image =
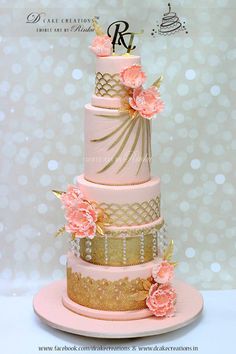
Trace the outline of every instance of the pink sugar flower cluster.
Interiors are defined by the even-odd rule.
[[[153,268],[152,271],[152,276],[155,282],[150,288],[148,296],[146,300],[146,303],[149,309],[155,316],[160,317],[169,317],[173,316],[175,312],[176,294],[174,288],[168,283],[172,280],[174,272],[174,266],[165,260],[159,260]]]
[[[164,106],[164,104],[160,97],[159,93],[156,87],[153,86],[145,90],[141,87],[134,89],[133,93],[133,97],[129,97],[129,103],[131,107],[135,110],[139,112],[142,117],[145,118],[149,119],[153,117],[153,115],[157,114],[163,110]]]
[[[120,74],[120,79],[121,83],[127,87],[133,88],[134,89],[139,87],[142,86],[146,79],[146,77],[145,73],[141,70],[141,66],[136,64],[124,69]]]
[[[174,289],[168,284],[169,283],[160,285],[156,283],[152,285],[150,289],[149,294],[146,300],[146,303],[150,311],[157,317],[170,317],[174,316],[175,311],[176,293]]]
[[[146,77],[145,73],[141,70],[141,66],[136,64],[122,70],[120,74],[120,80],[123,85],[130,89],[130,95],[128,99],[129,104],[132,109],[140,114],[144,118],[148,119],[152,118],[155,114],[159,113],[164,109],[164,104],[160,97],[158,90],[154,85],[149,88],[145,90],[142,86],[145,81],[146,81]]]
[[[167,260],[159,260],[154,266],[152,270],[152,276],[155,282],[160,284],[164,284],[169,282],[173,279],[174,273],[174,265],[170,264]]]
[[[72,233],[74,237],[82,238],[87,237],[92,238],[95,236],[96,230],[97,212],[93,206],[85,199],[78,186],[72,185],[68,185],[67,192],[62,194],[61,199],[62,204],[65,209],[65,215],[67,222],[65,226],[65,230],[70,233]]]
[[[93,40],[91,45],[89,48],[99,57],[103,57],[110,56],[112,53],[112,42],[110,37],[106,35],[97,35]]]

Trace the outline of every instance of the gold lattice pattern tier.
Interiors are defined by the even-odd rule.
[[[126,91],[123,85],[120,83],[119,74],[113,74],[97,72],[96,74],[95,85],[95,95],[97,96],[114,98],[112,97],[123,97],[126,95]]]
[[[132,296],[136,293],[144,290],[143,284],[146,279],[137,278],[133,280],[130,280],[126,277],[116,281],[110,281],[103,279],[99,280],[95,280],[89,277],[82,277],[80,273],[73,273],[72,268],[67,268],[67,292],[70,299],[75,302],[83,306],[99,310],[116,311],[122,311],[142,309],[146,307],[145,300],[139,301],[135,300]],[[147,278],[150,282],[151,279]]]
[[[163,249],[166,243],[166,230],[164,225],[160,224],[153,228],[136,231],[122,232],[109,232],[102,236],[97,236],[92,239],[87,239],[75,240],[71,242],[71,248],[73,253],[77,256],[88,262],[99,265],[118,266],[127,266],[140,264],[148,262],[152,260],[157,256],[161,255]]]
[[[150,223],[156,220],[160,217],[160,197],[156,197],[156,198],[142,203],[122,204],[110,204],[102,203],[98,205],[103,209],[109,216],[111,220],[111,226],[130,226],[141,225],[145,224]]]

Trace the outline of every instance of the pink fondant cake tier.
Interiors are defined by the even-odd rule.
[[[107,266],[102,266],[93,264],[85,261],[80,258],[75,256],[72,252],[69,252],[67,258],[67,268],[71,268],[73,273],[80,273],[82,277],[89,277],[94,280],[98,280],[117,281],[127,277],[129,280],[133,280],[139,277],[143,279],[151,277],[152,268],[156,261],[154,260],[146,263],[128,267],[124,266],[119,267]]]
[[[96,74],[95,93],[92,97],[92,105],[95,106],[107,108],[119,108],[121,104],[121,97],[123,96],[124,92],[123,88],[120,84],[119,79],[119,73],[125,68],[135,64],[140,64],[140,56],[126,55],[124,56],[119,56],[97,57],[96,60]]]
[[[92,318],[94,319],[114,321],[125,321],[136,320],[145,318],[153,316],[151,312],[147,309],[136,310],[130,311],[116,311],[98,310],[89,308],[78,304],[73,301],[68,297],[67,293],[64,293],[62,297],[62,301],[64,306],[73,312],[83,316]]]
[[[92,96],[91,102],[94,107],[105,108],[112,109],[116,109],[120,107],[121,105],[121,98],[118,96],[112,97],[106,96],[100,97],[102,96],[96,96],[94,93]]]
[[[114,110],[94,107],[89,104],[85,105],[85,155],[84,166],[85,170],[84,174],[86,179],[95,183],[113,185],[127,185],[144,183],[150,179],[150,162],[151,158],[150,135],[151,124],[149,120],[143,118],[132,120],[128,114],[119,112],[118,110]]]
[[[81,191],[88,200],[94,200],[99,203],[105,203],[109,204],[114,203],[120,204],[133,203],[141,203],[149,200],[154,199],[160,195],[160,177],[153,177],[148,181],[144,183],[137,185],[106,185],[93,183],[87,180],[85,175],[81,175],[77,177],[77,182]]]
[[[140,66],[140,56],[137,56],[129,54],[127,55],[118,55],[103,57],[96,57],[95,67],[96,71],[97,72],[113,74],[119,73],[125,68],[135,64],[139,64]]]
[[[152,270],[155,260],[144,264],[126,267],[119,267],[101,266],[88,263],[74,256],[72,252],[68,254],[67,271],[67,293],[69,298],[76,303],[89,308],[108,311],[125,311],[145,309],[146,308],[146,304],[145,300],[140,300],[135,297],[138,292],[144,291],[143,282],[147,280],[151,281]]]
[[[141,224],[143,228],[147,224],[157,222],[160,216],[160,180],[158,177],[150,179],[150,181],[138,185],[120,186],[113,186],[96,184],[86,180],[82,174],[77,180],[79,187],[86,199],[96,202],[109,216],[111,221],[110,226],[113,227],[122,227],[133,226],[136,228]]]

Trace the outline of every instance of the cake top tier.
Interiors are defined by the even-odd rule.
[[[146,80],[146,75],[142,69],[140,63],[140,57],[136,55],[130,55],[130,51],[136,47],[132,47],[134,32],[131,33],[130,40],[125,54],[121,55],[114,54],[114,39],[107,35],[94,18],[93,24],[96,35],[93,39],[89,47],[96,56],[96,69],[95,92],[92,98],[92,105],[96,107],[112,109],[119,109],[119,111],[128,113],[131,118],[139,116],[149,119],[162,110],[163,106],[158,90],[162,78],[161,77],[152,84],[148,89],[144,89],[143,85]]]
[[[96,72],[101,71],[99,72],[104,72],[108,70],[110,74],[114,74],[119,73],[126,67],[136,64],[140,65],[140,56],[126,54],[124,55],[113,55],[105,57],[96,57],[96,65],[95,63],[96,68]]]
[[[105,57],[96,57],[96,65],[95,63],[96,70],[95,85],[95,89],[94,93],[92,97],[92,105],[103,108],[120,108],[121,104],[121,100],[127,93],[126,89],[122,84],[120,80],[120,74],[124,69],[133,65],[140,65],[141,60],[139,56],[137,56],[126,54],[128,55],[113,55]]]

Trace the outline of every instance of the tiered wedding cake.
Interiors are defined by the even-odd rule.
[[[170,261],[172,250],[172,244],[169,245],[167,252],[162,253],[166,246],[164,221],[160,213],[160,177],[151,177],[150,172],[151,146],[151,117],[162,110],[163,104],[158,93],[159,79],[150,88],[144,89],[142,85],[146,78],[140,64],[140,57],[131,55],[111,55],[112,46],[110,38],[99,31],[90,48],[96,53],[96,73],[95,92],[92,98],[92,103],[85,106],[85,175],[78,176],[77,186],[70,185],[66,192],[54,192],[62,201],[67,222],[64,229],[72,234],[71,249],[68,255],[67,268],[67,294],[63,298],[64,305],[73,311],[90,317],[112,319],[127,319],[148,317],[154,314],[160,317],[173,316],[176,299],[176,292],[169,283],[173,275],[174,263]]]

